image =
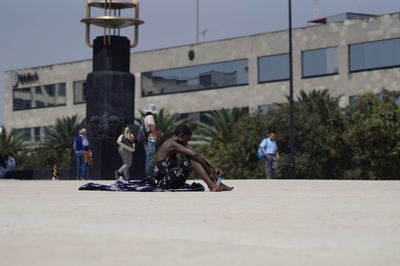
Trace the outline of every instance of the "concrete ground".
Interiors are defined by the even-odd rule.
[[[87,181],[28,181],[0,180],[0,265],[8,266],[21,265],[37,266],[52,265],[62,266],[142,265],[275,265],[324,265],[375,265],[400,266],[400,182],[392,181],[381,182],[363,181],[327,181],[249,180],[225,181],[236,188],[231,192],[216,193],[206,192],[172,193],[103,192],[78,191],[78,187]],[[112,181],[100,181],[107,184]]]

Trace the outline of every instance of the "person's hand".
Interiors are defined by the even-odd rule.
[[[222,177],[224,176],[224,172],[220,169],[216,169],[216,174]]]

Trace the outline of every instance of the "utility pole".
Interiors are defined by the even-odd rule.
[[[199,43],[199,0],[196,0],[196,43]]]
[[[292,11],[291,0],[288,0],[289,33],[289,74],[290,78],[289,87],[290,94],[289,98],[290,102],[290,113],[289,130],[290,140],[289,138],[290,144],[289,164],[290,170],[290,178],[294,179],[295,175],[295,139],[294,116],[294,111],[293,88],[293,58],[292,35]]]

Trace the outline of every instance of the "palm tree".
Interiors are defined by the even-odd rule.
[[[72,154],[72,145],[73,139],[77,134],[84,121],[78,114],[76,114],[70,117],[65,117],[57,118],[54,125],[50,126],[48,130],[48,135],[41,146],[42,148],[50,150],[55,151],[58,161],[61,162],[63,157],[69,160]]]
[[[8,130],[4,127],[0,127],[0,156],[2,157],[9,154],[10,152],[16,155],[24,150],[24,143],[25,141],[22,135],[17,133],[13,130],[11,130],[9,134]]]
[[[232,109],[222,109],[205,114],[205,117],[208,119],[209,123],[198,123],[198,128],[196,132],[201,140],[209,141],[214,140],[223,143],[228,143],[231,139],[233,126],[243,116],[248,113],[247,109],[243,108],[238,108],[236,107]]]

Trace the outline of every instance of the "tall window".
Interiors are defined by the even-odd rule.
[[[303,78],[316,77],[321,76],[338,74],[338,47],[332,47],[328,48],[325,48],[312,50],[302,51],[302,64]]]
[[[258,60],[258,74],[259,72],[258,81],[259,83],[266,82],[281,81],[289,79],[289,54],[285,53],[287,54],[282,54],[269,56],[259,57]]]
[[[248,84],[248,60],[246,59],[233,61],[187,67],[164,70],[145,72],[141,74],[142,96],[147,96],[174,93],[221,88]]]
[[[80,80],[82,81],[74,81],[73,84],[74,100],[74,104],[77,104],[86,103],[86,91],[85,86],[84,86],[86,81],[84,80]]]
[[[61,84],[56,84],[39,86],[19,89],[13,89],[13,111],[22,110],[48,107],[57,106],[61,106],[66,104],[66,83],[59,83]]]
[[[384,40],[354,44],[349,45],[349,66],[350,72],[354,72],[368,70],[392,67],[396,67],[400,66],[400,37],[395,39]]]

